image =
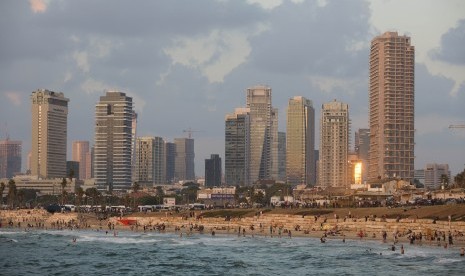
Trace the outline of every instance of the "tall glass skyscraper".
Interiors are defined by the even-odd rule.
[[[101,96],[99,103],[96,105],[95,122],[94,171],[94,177],[98,189],[104,191],[125,191],[130,189],[132,185],[132,162],[133,142],[132,137],[133,105],[132,98],[121,92],[107,92],[105,96]]]
[[[194,149],[194,139],[188,138],[175,138],[174,142],[176,146],[175,165],[175,176],[176,180],[195,180],[195,167],[194,160],[195,156]]]
[[[60,178],[67,177],[66,172],[67,136],[67,125],[68,105],[69,99],[64,97],[64,93],[40,89],[33,92],[31,96],[32,106],[32,117],[31,168],[31,174],[41,178]]]
[[[316,181],[315,162],[314,152],[315,150],[315,131],[314,127],[315,121],[315,116],[312,102],[304,97],[300,96],[296,96],[289,100],[287,111],[287,127],[286,166],[287,182],[292,185],[302,184],[309,185],[314,185]]]
[[[370,60],[369,115],[370,127],[370,138],[368,178],[373,181],[379,178],[389,178],[396,177],[409,181],[413,181],[414,175],[414,69],[415,63],[414,56],[415,52],[409,36],[400,36],[395,32],[387,32],[371,40]]]
[[[252,87],[247,89],[247,106],[250,110],[250,126],[249,171],[250,180],[252,183],[261,180],[278,179],[278,110],[272,107],[272,96],[270,87],[261,85]]]
[[[22,141],[12,141],[7,138],[6,140],[0,140],[0,178],[13,178],[14,175],[21,172],[21,167]]]
[[[250,184],[249,173],[249,135],[250,127],[249,114],[250,110],[247,108],[237,108],[234,113],[226,115],[225,122],[225,179],[226,185],[233,186],[239,185],[240,186],[247,186]]]

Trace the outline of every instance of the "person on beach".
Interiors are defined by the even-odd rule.
[[[465,250],[463,246],[460,251],[460,256],[463,256],[461,257],[465,256]]]
[[[291,230],[288,230],[288,237],[291,238],[292,238]]]
[[[404,254],[404,248],[402,244],[401,247],[401,254]]]

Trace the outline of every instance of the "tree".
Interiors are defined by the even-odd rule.
[[[70,168],[68,177],[69,177],[70,182],[72,182],[72,180],[75,174],[74,169]]]
[[[66,178],[63,178],[62,181],[61,185],[62,189],[62,205],[64,205],[65,192],[65,188],[67,184],[67,182]]]
[[[17,188],[14,180],[12,179],[10,179],[8,183],[8,190],[9,188],[8,194],[8,198],[9,204],[13,209],[15,204],[17,193]]]
[[[82,203],[82,200],[85,193],[84,192],[83,188],[81,187],[76,187],[75,189],[76,199],[77,202],[76,203],[79,207]]]
[[[140,184],[136,181],[135,181],[132,187],[133,193],[133,210],[137,209],[136,208],[136,195],[137,193],[140,189]]]
[[[465,169],[460,173],[459,173],[454,177],[455,185],[462,188],[465,188]]]
[[[18,203],[19,207],[21,207],[23,203],[25,195],[25,193],[23,189],[19,189],[17,193]]]
[[[100,200],[100,192],[95,188],[88,188],[85,192],[86,196],[91,198],[92,200],[92,204],[90,205],[98,205],[98,204]]]
[[[0,205],[3,205],[3,193],[5,189],[5,184],[6,183],[2,182],[0,184]]]

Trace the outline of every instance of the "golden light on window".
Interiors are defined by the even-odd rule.
[[[354,178],[355,184],[361,184],[362,180],[362,163],[360,162],[356,162],[354,168]]]

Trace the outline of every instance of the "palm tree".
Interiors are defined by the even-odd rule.
[[[61,185],[62,189],[62,205],[64,205],[65,189],[65,188],[67,184],[67,182],[66,178],[63,178],[62,181]]]
[[[17,194],[19,207],[21,207],[24,199],[25,191],[22,189],[21,189],[17,191]]]
[[[15,204],[17,192],[17,188],[14,180],[12,179],[10,179],[8,183],[8,189],[9,187],[8,196],[9,205],[13,208]]]
[[[82,187],[76,187],[75,192],[76,196],[76,199],[77,203],[76,201],[77,206],[80,206],[82,204],[83,194],[84,196],[84,191]]]
[[[135,207],[136,203],[135,204],[136,199],[135,201],[136,194],[138,191],[139,189],[140,191],[140,186],[138,182],[136,181],[135,181],[132,187],[133,191],[133,210],[135,210],[136,206]]]
[[[2,182],[0,184],[0,206],[3,205],[3,193],[5,189],[5,184],[6,183]]]

